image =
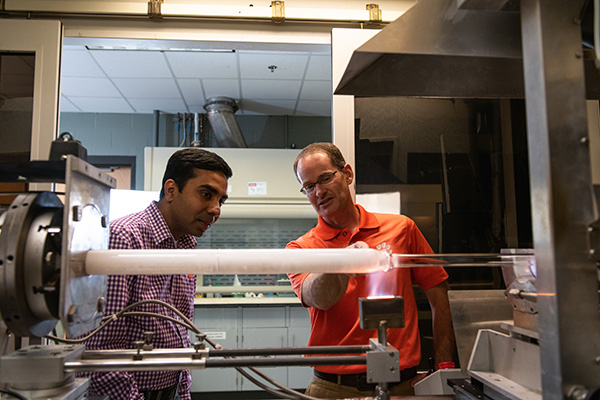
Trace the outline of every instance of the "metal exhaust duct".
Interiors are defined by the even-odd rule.
[[[460,98],[524,98],[524,78],[522,49],[521,18],[518,3],[507,0],[474,1],[462,0],[421,0],[396,20],[385,27],[377,35],[355,50],[334,94],[350,94],[360,97],[390,96]],[[588,100],[600,98],[600,75],[594,66],[590,51],[583,52]]]
[[[207,112],[207,116],[210,124],[215,134],[217,142],[220,147],[237,148],[244,148],[248,147],[242,134],[234,114],[238,109],[235,100],[228,97],[217,96],[208,98],[204,108]]]

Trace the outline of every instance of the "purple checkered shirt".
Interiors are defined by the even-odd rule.
[[[196,286],[196,276],[180,275],[114,275],[108,277],[107,303],[105,315],[111,315],[131,304],[144,299],[157,299],[172,304],[187,317],[192,319]],[[156,203],[152,202],[145,210],[116,220],[111,223],[109,249],[192,249],[196,247],[196,239],[190,235],[185,235],[175,241]],[[152,317],[134,316],[122,318],[112,323],[86,342],[86,349],[132,349],[134,341],[144,340],[144,332],[150,331],[154,332],[152,343],[155,348],[181,348],[190,347],[190,341],[187,330],[181,326],[165,320]],[[164,389],[179,383],[179,393],[181,400],[190,400],[191,377],[188,370],[182,371],[153,371],[131,372],[89,373],[83,375],[91,377],[90,394],[99,395],[109,395],[111,400],[143,400],[143,391]],[[180,319],[175,313],[157,304],[147,304],[131,310],[158,313]]]

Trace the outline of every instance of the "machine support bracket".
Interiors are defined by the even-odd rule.
[[[382,12],[380,8],[379,9],[379,4],[372,3],[368,3],[367,5],[366,3],[366,8],[369,12],[369,24],[381,24],[382,22]]]
[[[149,0],[148,3],[148,14],[150,19],[162,19],[161,4],[162,6],[163,0]]]
[[[272,22],[277,23],[281,23],[285,22],[285,6],[284,1],[271,1],[272,15]]]

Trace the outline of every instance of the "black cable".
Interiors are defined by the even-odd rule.
[[[14,397],[21,400],[28,400],[28,398],[18,393],[8,389],[4,389],[0,388],[0,393],[6,394],[10,396]]]
[[[295,390],[285,386],[277,382],[267,375],[257,369],[253,367],[250,367],[251,370],[262,377],[262,378],[268,382],[284,391],[289,393],[293,393],[297,398],[307,400],[318,400],[317,398],[306,395]]]
[[[192,330],[190,326],[184,322],[171,317],[156,313],[150,312],[121,312],[118,314],[112,314],[115,316],[114,318],[110,317],[103,322],[104,323],[85,337],[76,339],[72,339],[60,338],[50,335],[46,335],[45,338],[59,342],[64,343],[71,343],[69,344],[81,343],[87,340],[96,334],[101,330],[111,323],[122,317],[143,316],[148,316],[162,319],[170,321],[170,322],[184,326],[187,330]]]
[[[240,374],[244,376],[249,380],[267,392],[276,396],[287,399],[295,400],[298,398],[295,396],[290,394],[284,393],[279,392],[267,386],[250,375],[247,372],[240,368],[236,368]]]
[[[596,400],[600,399],[600,387],[596,387],[588,392],[584,400]]]
[[[81,343],[85,341],[93,336],[103,329],[112,322],[116,320],[116,316],[114,319],[106,320],[99,326],[94,330],[90,332],[87,336],[78,339],[62,338],[57,337],[52,335],[47,335],[43,337],[54,341],[59,343],[63,343],[74,344]]]
[[[146,315],[165,319],[175,323],[179,324],[196,333],[202,333],[186,316],[174,307],[164,301],[150,299],[148,300],[143,300],[132,304],[126,307],[119,312],[102,318],[102,324],[85,337],[76,339],[59,338],[51,335],[46,335],[45,338],[59,342],[72,344],[81,343],[89,339],[114,321],[124,316],[133,308],[137,307],[144,304],[158,304],[164,306],[178,315],[184,322],[175,319],[171,317],[156,313],[147,312],[146,314],[140,314],[143,312],[135,312],[139,314],[130,314],[133,315]]]
[[[138,316],[149,316],[154,317],[172,322],[172,323],[180,325],[184,327],[188,330],[192,330],[192,327],[186,323],[175,318],[156,313],[150,312],[135,312],[129,311],[127,312],[122,314],[123,317]]]
[[[275,390],[258,381],[252,377],[241,367],[234,367],[238,372],[249,379],[252,382],[264,390],[279,397],[286,398],[308,400],[318,400],[317,398],[311,397],[280,384],[254,367],[246,367],[250,370],[268,382],[284,391],[282,392],[288,393],[294,397],[291,397]],[[224,349],[221,345],[213,341],[209,338],[204,338],[214,349]],[[235,358],[233,357],[225,357],[228,358]]]
[[[126,307],[120,311],[117,315],[128,311],[131,309],[143,304],[159,304],[172,311],[180,317],[186,324],[190,326],[195,333],[202,333],[199,328],[196,327],[191,320],[184,315],[183,313],[173,306],[163,301],[159,300],[151,299],[143,300],[132,304]],[[110,317],[105,318],[111,318]]]
[[[93,336],[110,324],[120,318],[127,316],[151,316],[164,319],[181,325],[199,335],[204,334],[194,323],[181,312],[170,304],[160,300],[149,299],[134,303],[124,308],[117,313],[102,318],[102,324],[88,335],[86,337],[78,339],[64,339],[49,335],[45,336],[46,338],[64,343],[81,343]],[[240,367],[235,367],[237,371],[255,384],[267,392],[280,397],[295,400],[299,399],[306,400],[319,400],[316,398],[305,395],[290,388],[280,384],[254,367],[247,367],[253,372],[268,382],[282,390],[278,391],[269,387],[250,375]],[[177,314],[183,320],[180,321],[175,318],[156,313],[148,312],[131,312],[130,310],[144,304],[156,304],[161,305]],[[204,340],[215,349],[223,349],[222,345],[218,344],[208,337],[204,337]],[[19,398],[22,400],[28,400],[25,398]]]

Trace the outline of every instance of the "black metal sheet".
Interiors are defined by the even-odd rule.
[[[33,161],[26,163],[0,163],[0,182],[48,182],[65,183],[66,160],[59,160],[57,161]]]

